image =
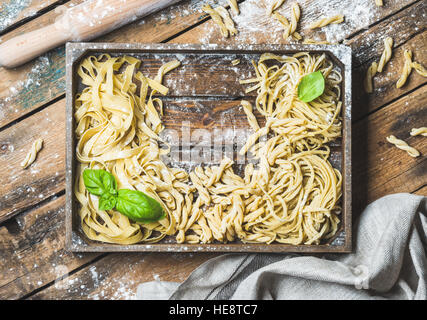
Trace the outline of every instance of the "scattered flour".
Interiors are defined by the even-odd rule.
[[[23,10],[29,6],[31,4],[32,0],[13,0],[8,2],[6,1],[2,2],[1,9],[0,30],[2,30],[12,25],[21,14]]]

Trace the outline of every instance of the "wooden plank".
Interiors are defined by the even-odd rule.
[[[8,221],[8,223],[0,227],[0,299],[18,299],[31,292],[38,289],[59,278],[66,276],[74,269],[95,259],[100,254],[75,254],[64,249],[65,239],[64,209],[65,201],[65,196],[63,195],[16,218]]]
[[[62,95],[65,91],[65,51],[63,45],[34,60],[20,67],[12,69],[0,68],[0,113],[0,128],[5,125]],[[184,1],[129,25],[123,27],[101,38],[104,41],[127,42],[140,42],[147,43],[164,41],[194,24],[204,19],[207,15],[199,11],[202,5],[212,1],[206,0],[196,2],[192,1]],[[22,33],[54,22],[59,13],[53,11],[49,12],[6,34],[1,38],[4,41]],[[72,0],[64,6],[76,5],[83,0]],[[227,0],[218,0],[213,3],[225,4]]]
[[[16,25],[24,22],[39,14],[43,11],[52,6],[60,4],[65,2],[67,0],[8,0],[0,2],[0,12],[2,12],[2,18],[0,22],[0,34],[12,28]]]
[[[135,299],[137,286],[141,283],[155,280],[183,282],[194,269],[209,259],[219,255],[218,253],[199,253],[195,254],[189,253],[153,253],[111,254],[95,263],[86,267],[67,278],[58,282],[56,286],[51,286],[28,298],[31,299],[90,299],[97,300],[101,299],[122,300]]]
[[[401,98],[357,123],[353,127],[353,181],[354,190],[353,198],[354,212],[362,208],[367,204],[389,193],[408,192],[415,191],[427,183],[427,145],[424,137],[420,136],[411,137],[409,133],[412,128],[424,126],[427,115],[427,85]],[[404,140],[410,145],[420,151],[421,156],[413,159],[405,152],[388,143],[385,139],[390,134]]]
[[[64,189],[65,173],[65,110],[64,103],[60,101],[7,129],[0,132],[0,168],[2,168],[2,174],[0,178],[1,191],[0,196],[0,222],[20,211],[41,201],[46,199]],[[33,141],[40,137],[44,140],[43,147],[39,153],[35,162],[25,170],[19,165],[30,149]]]

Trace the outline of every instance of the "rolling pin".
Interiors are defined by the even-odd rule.
[[[66,9],[64,13],[58,17],[54,23],[36,30],[15,37],[0,44],[0,65],[9,68],[18,66],[52,49],[69,41],[87,41],[120,27],[137,19],[162,9],[180,1],[181,0],[88,0],[76,6]]]

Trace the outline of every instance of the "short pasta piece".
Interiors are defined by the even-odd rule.
[[[381,7],[379,6],[383,6],[383,0],[375,0],[375,2],[376,6]]]
[[[378,68],[377,70],[378,72],[382,72],[384,67],[389,60],[390,60],[392,53],[393,39],[390,37],[386,37],[388,38],[384,39],[384,50],[381,56],[380,60],[378,64]]]
[[[239,15],[240,11],[239,13],[239,8],[237,2],[237,0],[227,0],[230,6],[230,7],[235,15]]]
[[[369,93],[371,93],[373,92],[373,88],[372,79],[375,75],[377,72],[377,63],[375,62],[374,61],[368,69],[366,74],[364,83],[365,91]]]
[[[410,133],[411,136],[416,136],[418,135],[427,136],[427,127],[421,127],[419,128],[412,128],[411,132]]]
[[[238,32],[237,31],[234,26],[234,22],[233,21],[229,15],[227,10],[224,7],[220,6],[214,9],[209,5],[207,4],[202,7],[203,11],[209,14],[214,22],[219,26],[221,33],[224,37],[228,37],[230,35],[234,35]]]
[[[420,156],[420,155],[419,151],[414,148],[410,146],[404,141],[395,137],[394,135],[390,135],[389,137],[386,137],[386,139],[389,143],[393,144],[398,148],[405,151],[412,157],[416,157]]]
[[[214,9],[216,11],[217,11],[223,20],[224,24],[228,31],[231,36],[232,34],[232,36],[237,34],[237,30],[235,29],[235,25],[228,12],[224,7],[220,6],[219,6]]]
[[[413,70],[414,68],[416,72],[420,75],[424,77],[427,77],[427,71],[422,65],[417,62],[412,62],[411,66],[412,66]]]
[[[287,18],[277,12],[274,12],[273,14],[273,18],[277,20],[281,23],[285,30],[283,35],[284,39],[286,39],[290,36],[291,36],[295,39],[298,40],[302,39],[301,35],[297,32],[295,31],[291,33],[291,31],[290,31],[292,27],[290,22],[289,22]],[[295,29],[296,27],[296,22],[295,24]],[[294,19],[296,18],[295,16]]]
[[[268,16],[271,16],[275,10],[276,10],[287,0],[277,0],[273,2],[272,5],[268,8],[267,12]]]
[[[23,168],[24,169],[31,165],[35,160],[37,156],[37,154],[41,149],[43,145],[43,139],[39,138],[40,139],[35,140],[32,145],[30,150],[27,154],[25,158],[21,163],[21,165]]]
[[[336,15],[336,16],[325,18],[319,20],[313,23],[309,26],[309,29],[314,29],[323,27],[330,24],[338,24],[343,22],[344,20],[344,16],[342,15]]]
[[[289,37],[291,35],[295,37],[296,39],[300,40],[302,37],[297,33],[296,32],[297,25],[300,18],[301,11],[299,6],[298,3],[294,2],[291,6],[291,21],[289,26],[290,27],[285,30],[284,37],[285,39]]]
[[[412,51],[410,50],[405,50],[404,53],[404,64],[403,68],[401,72],[401,75],[399,79],[396,84],[396,87],[399,88],[403,86],[406,82],[412,70]]]
[[[231,61],[231,64],[234,66],[240,64],[240,59],[235,59]]]

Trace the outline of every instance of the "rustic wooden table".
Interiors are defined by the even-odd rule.
[[[157,279],[182,282],[198,265],[219,254],[198,253],[172,254],[174,253],[77,254],[64,251],[65,155],[65,53],[63,45],[17,69],[0,69],[0,299],[128,299],[134,297],[139,283]],[[427,6],[425,0],[384,0],[384,7],[375,7],[375,0],[297,0],[302,11],[299,29],[303,36],[348,44],[353,49],[353,168],[353,212],[356,217],[366,204],[388,193],[407,192],[427,195],[427,144],[425,138],[409,136],[410,128],[427,126],[427,80],[413,71],[404,88],[396,89],[395,85],[403,65],[403,50],[413,50],[415,60],[427,67]],[[239,33],[236,37],[224,39],[209,17],[199,10],[204,3],[225,4],[225,0],[192,0],[183,2],[94,40],[131,43],[167,42],[172,43],[285,43],[280,25],[265,15],[265,7],[271,0],[240,0],[241,15],[234,17]],[[1,41],[50,23],[61,13],[63,8],[78,4],[84,0],[1,0],[0,5],[0,31]],[[374,79],[375,92],[365,95],[362,83],[368,64],[379,60],[383,47],[383,39],[388,36],[394,37],[393,57],[383,72]],[[309,23],[319,18],[339,13],[346,15],[344,24],[330,26],[314,32],[305,28]],[[19,165],[35,138],[44,138],[44,147],[33,165],[24,171]],[[411,158],[404,152],[388,144],[384,138],[391,134],[403,139],[423,153],[421,157]],[[291,1],[287,1],[279,11],[288,17]]]

